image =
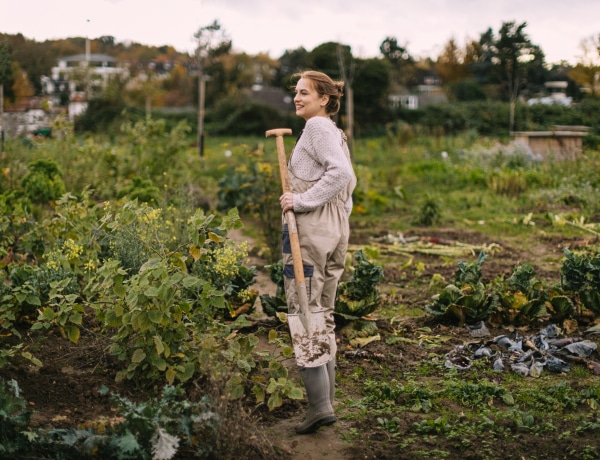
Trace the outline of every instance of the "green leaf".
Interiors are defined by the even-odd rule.
[[[279,362],[275,360],[271,360],[269,364],[269,368],[270,376],[274,379],[287,378],[288,374],[287,368],[284,366]]]
[[[121,325],[121,321],[120,317],[116,315],[116,314],[115,310],[107,310],[105,313],[104,318],[104,322],[106,326],[111,327],[117,327]]]
[[[160,324],[163,318],[163,312],[154,310],[147,312],[149,320],[154,323],[156,324]]]
[[[274,378],[270,378],[269,384],[266,391],[270,394],[274,392],[278,387],[278,383],[277,382]]]
[[[126,287],[121,283],[120,283],[113,285],[113,290],[116,295],[120,297],[124,297],[126,295],[127,291]]]
[[[128,375],[128,371],[126,369],[117,372],[115,378],[115,382],[118,383],[122,382]]]
[[[159,295],[159,288],[155,287],[148,287],[144,292],[144,294],[148,297],[158,297]]]
[[[251,372],[253,366],[251,364],[248,360],[242,359],[238,359],[237,362],[237,366],[241,369],[247,373]]]
[[[269,398],[267,404],[268,407],[271,411],[281,406],[283,401],[281,396],[279,392],[274,392]]]
[[[196,368],[195,364],[192,362],[188,362],[182,367],[184,367],[184,371],[179,375],[179,379],[183,382],[184,382],[192,378],[195,372]]]
[[[281,353],[283,357],[288,359],[292,357],[294,354],[294,352],[293,347],[289,346],[284,346],[281,352]]]
[[[132,356],[131,361],[134,363],[141,363],[146,357],[146,353],[141,349],[136,349]]]
[[[283,312],[277,312],[276,315],[279,320],[280,321],[285,324],[286,323],[288,322],[288,317],[287,313]]]
[[[70,294],[65,296],[65,301],[66,299],[67,303],[72,304],[76,301],[79,296],[78,294]]]
[[[78,343],[78,341],[80,337],[80,330],[77,326],[67,325],[64,328],[66,334],[69,340],[74,343]]]
[[[152,354],[149,359],[150,362],[153,367],[162,372],[166,371],[167,364],[165,360],[159,356],[154,354]]]
[[[197,277],[193,276],[187,276],[183,278],[182,283],[183,287],[188,288],[190,288],[195,287],[204,283],[205,281]]]
[[[120,453],[125,453],[132,454],[136,452],[140,452],[140,446],[135,437],[132,433],[128,433],[118,439],[118,448]]]
[[[41,306],[41,301],[39,297],[34,295],[28,295],[26,298],[26,302],[31,305],[34,306]]]
[[[42,308],[41,313],[39,319],[42,320],[51,321],[55,319],[56,315],[53,309],[47,307],[43,309]]]
[[[152,321],[150,320],[148,312],[143,311],[145,312],[140,312],[137,319],[138,319],[138,327],[141,333],[142,332],[147,331],[151,329],[153,325]]]
[[[257,403],[261,403],[264,402],[265,397],[265,393],[264,389],[260,386],[255,384],[252,390],[252,391],[255,396]]]
[[[172,385],[175,379],[176,375],[176,372],[172,367],[168,369],[165,374],[166,379],[169,385]]]
[[[288,396],[289,398],[299,400],[304,398],[303,392],[302,392],[301,388],[297,387],[294,387],[289,391]]]
[[[276,330],[274,329],[270,329],[268,334],[268,338],[269,342],[273,342],[274,341],[278,338],[278,334]]]
[[[505,393],[503,394],[502,395],[502,399],[504,403],[510,406],[514,405],[515,403],[513,395],[510,393]]]
[[[80,313],[76,312],[70,315],[69,320],[72,323],[77,325],[81,325],[82,323],[82,316]]]
[[[237,399],[241,398],[244,394],[244,384],[243,386],[244,381],[241,375],[235,373],[228,381],[226,384],[226,390],[230,399]]]
[[[164,352],[164,346],[160,336],[155,335],[153,338],[153,339],[157,353],[160,355]]]
[[[39,367],[42,367],[43,365],[41,361],[33,356],[30,352],[22,352],[21,354],[23,358],[24,358],[28,360],[35,365]]]
[[[218,243],[221,241],[221,237],[213,232],[208,232],[208,238],[213,242]]]

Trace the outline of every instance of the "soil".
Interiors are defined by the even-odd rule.
[[[423,413],[402,412],[396,436],[378,428],[376,417],[364,413],[359,417],[355,416],[358,410],[347,401],[361,398],[362,381],[356,381],[356,368],[362,368],[364,377],[373,380],[396,378],[402,380],[403,373],[413,372],[422,361],[430,357],[431,350],[409,342],[385,343],[401,326],[405,339],[418,339],[421,328],[430,327],[432,333],[451,337],[434,351],[436,356],[442,356],[460,345],[474,341],[466,328],[434,322],[429,316],[412,317],[399,314],[394,323],[375,312],[374,316],[382,339],[360,348],[352,347],[344,337],[338,333],[337,382],[337,422],[310,435],[296,436],[292,428],[300,422],[306,407],[306,401],[285,400],[283,406],[269,412],[266,407],[250,405],[248,409],[265,439],[277,447],[278,458],[295,460],[336,459],[405,459],[434,457],[416,456],[415,452],[438,450],[452,453],[449,458],[477,459],[487,458],[476,445],[462,451],[442,437],[423,436],[404,447],[402,433],[425,417]],[[41,335],[23,331],[25,340],[35,344],[34,353],[45,364],[40,369],[22,362],[0,369],[0,379],[16,379],[33,412],[32,427],[75,427],[103,417],[114,417],[115,409],[108,397],[97,392],[102,386],[133,400],[140,399],[140,392],[133,382],[115,383],[114,377],[120,365],[105,352],[108,344],[94,324],[85,324],[78,344],[72,344],[53,330]],[[539,279],[552,283],[558,281],[562,247],[576,248],[591,243],[584,238],[567,240],[543,236],[525,250],[518,242],[507,239],[492,241],[481,232],[447,229],[421,229],[406,235],[455,241],[470,244],[498,244],[502,249],[488,258],[483,266],[485,283],[499,275],[509,275],[516,264],[533,261]],[[432,295],[426,291],[433,274],[443,275],[446,280],[453,280],[457,260],[419,253],[400,258],[398,264],[390,263],[385,266],[385,280],[381,288],[389,303],[404,311],[423,308]],[[551,440],[524,432],[511,443],[492,446],[499,458],[547,459],[570,458],[563,453],[578,446],[562,444],[559,437]],[[275,287],[264,268],[265,261],[252,254],[251,263],[259,269],[255,288],[260,292],[274,295]],[[580,443],[579,453],[585,445],[594,447],[597,456],[600,451],[600,437],[593,433],[577,437],[569,436],[568,443]],[[262,315],[258,299],[257,310],[251,317],[258,327],[276,325],[276,320]],[[352,244],[366,244],[370,235],[365,231],[357,231]],[[508,333],[504,327],[489,325],[491,336]],[[290,375],[300,384],[298,371],[291,361],[289,367]],[[238,233],[230,236],[253,244],[253,239]],[[574,335],[591,323],[580,322]],[[558,426],[556,433],[571,430],[569,426]],[[413,258],[409,269],[405,265],[407,257]],[[423,264],[417,276],[415,268],[418,262]],[[462,259],[475,260],[475,253]],[[600,361],[597,350],[593,358]],[[502,457],[501,451],[512,453]]]

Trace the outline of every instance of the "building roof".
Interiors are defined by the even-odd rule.
[[[89,62],[116,62],[119,60],[112,56],[104,54],[89,54]],[[61,58],[58,60],[69,62],[80,62],[88,60],[86,54],[76,54],[78,55],[73,55]]]

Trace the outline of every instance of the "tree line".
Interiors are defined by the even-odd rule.
[[[600,72],[600,34],[584,39],[581,44],[583,53],[580,62],[573,66],[565,61],[549,65],[540,46],[532,42],[527,33],[527,23],[503,22],[497,31],[489,28],[461,47],[453,37],[449,39],[437,57],[414,58],[407,46],[393,36],[385,37],[380,46],[381,56],[365,59],[354,56],[351,47],[341,43],[327,42],[308,50],[303,47],[287,50],[276,59],[266,54],[251,55],[234,50],[225,30],[215,21],[211,26],[200,28],[196,36],[198,48],[195,54],[182,53],[169,46],[156,47],[135,43],[119,43],[108,35],[91,40],[91,52],[109,54],[127,63],[129,71],[128,79],[115,80],[93,105],[106,115],[122,113],[122,108],[163,107],[198,107],[200,97],[198,80],[200,75],[207,79],[205,95],[207,126],[215,132],[231,129],[227,121],[260,110],[264,117],[284,116],[264,107],[257,107],[247,93],[256,84],[289,90],[291,75],[299,70],[310,68],[325,71],[333,77],[347,81],[347,88],[352,90],[357,135],[372,133],[375,128],[396,119],[401,108],[389,107],[389,94],[414,93],[422,84],[429,83],[440,88],[449,102],[488,101],[510,103],[510,129],[514,127],[514,106],[521,100],[542,95],[546,81],[567,81],[567,94],[576,101],[598,97],[598,76]],[[80,37],[40,42],[18,35],[0,34],[0,83],[4,88],[5,105],[16,103],[20,97],[41,96],[41,75],[48,75],[59,57],[74,54],[81,54],[85,48],[85,38]],[[87,126],[97,126],[101,120],[97,112]],[[342,110],[342,124],[347,123],[347,114]],[[139,84],[140,74],[146,77],[143,84]],[[251,126],[256,124],[256,117],[250,117]],[[401,113],[406,120],[411,116]]]

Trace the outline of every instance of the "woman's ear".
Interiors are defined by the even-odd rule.
[[[320,102],[321,107],[326,107],[330,99],[328,95],[323,95],[321,99],[321,104]]]

